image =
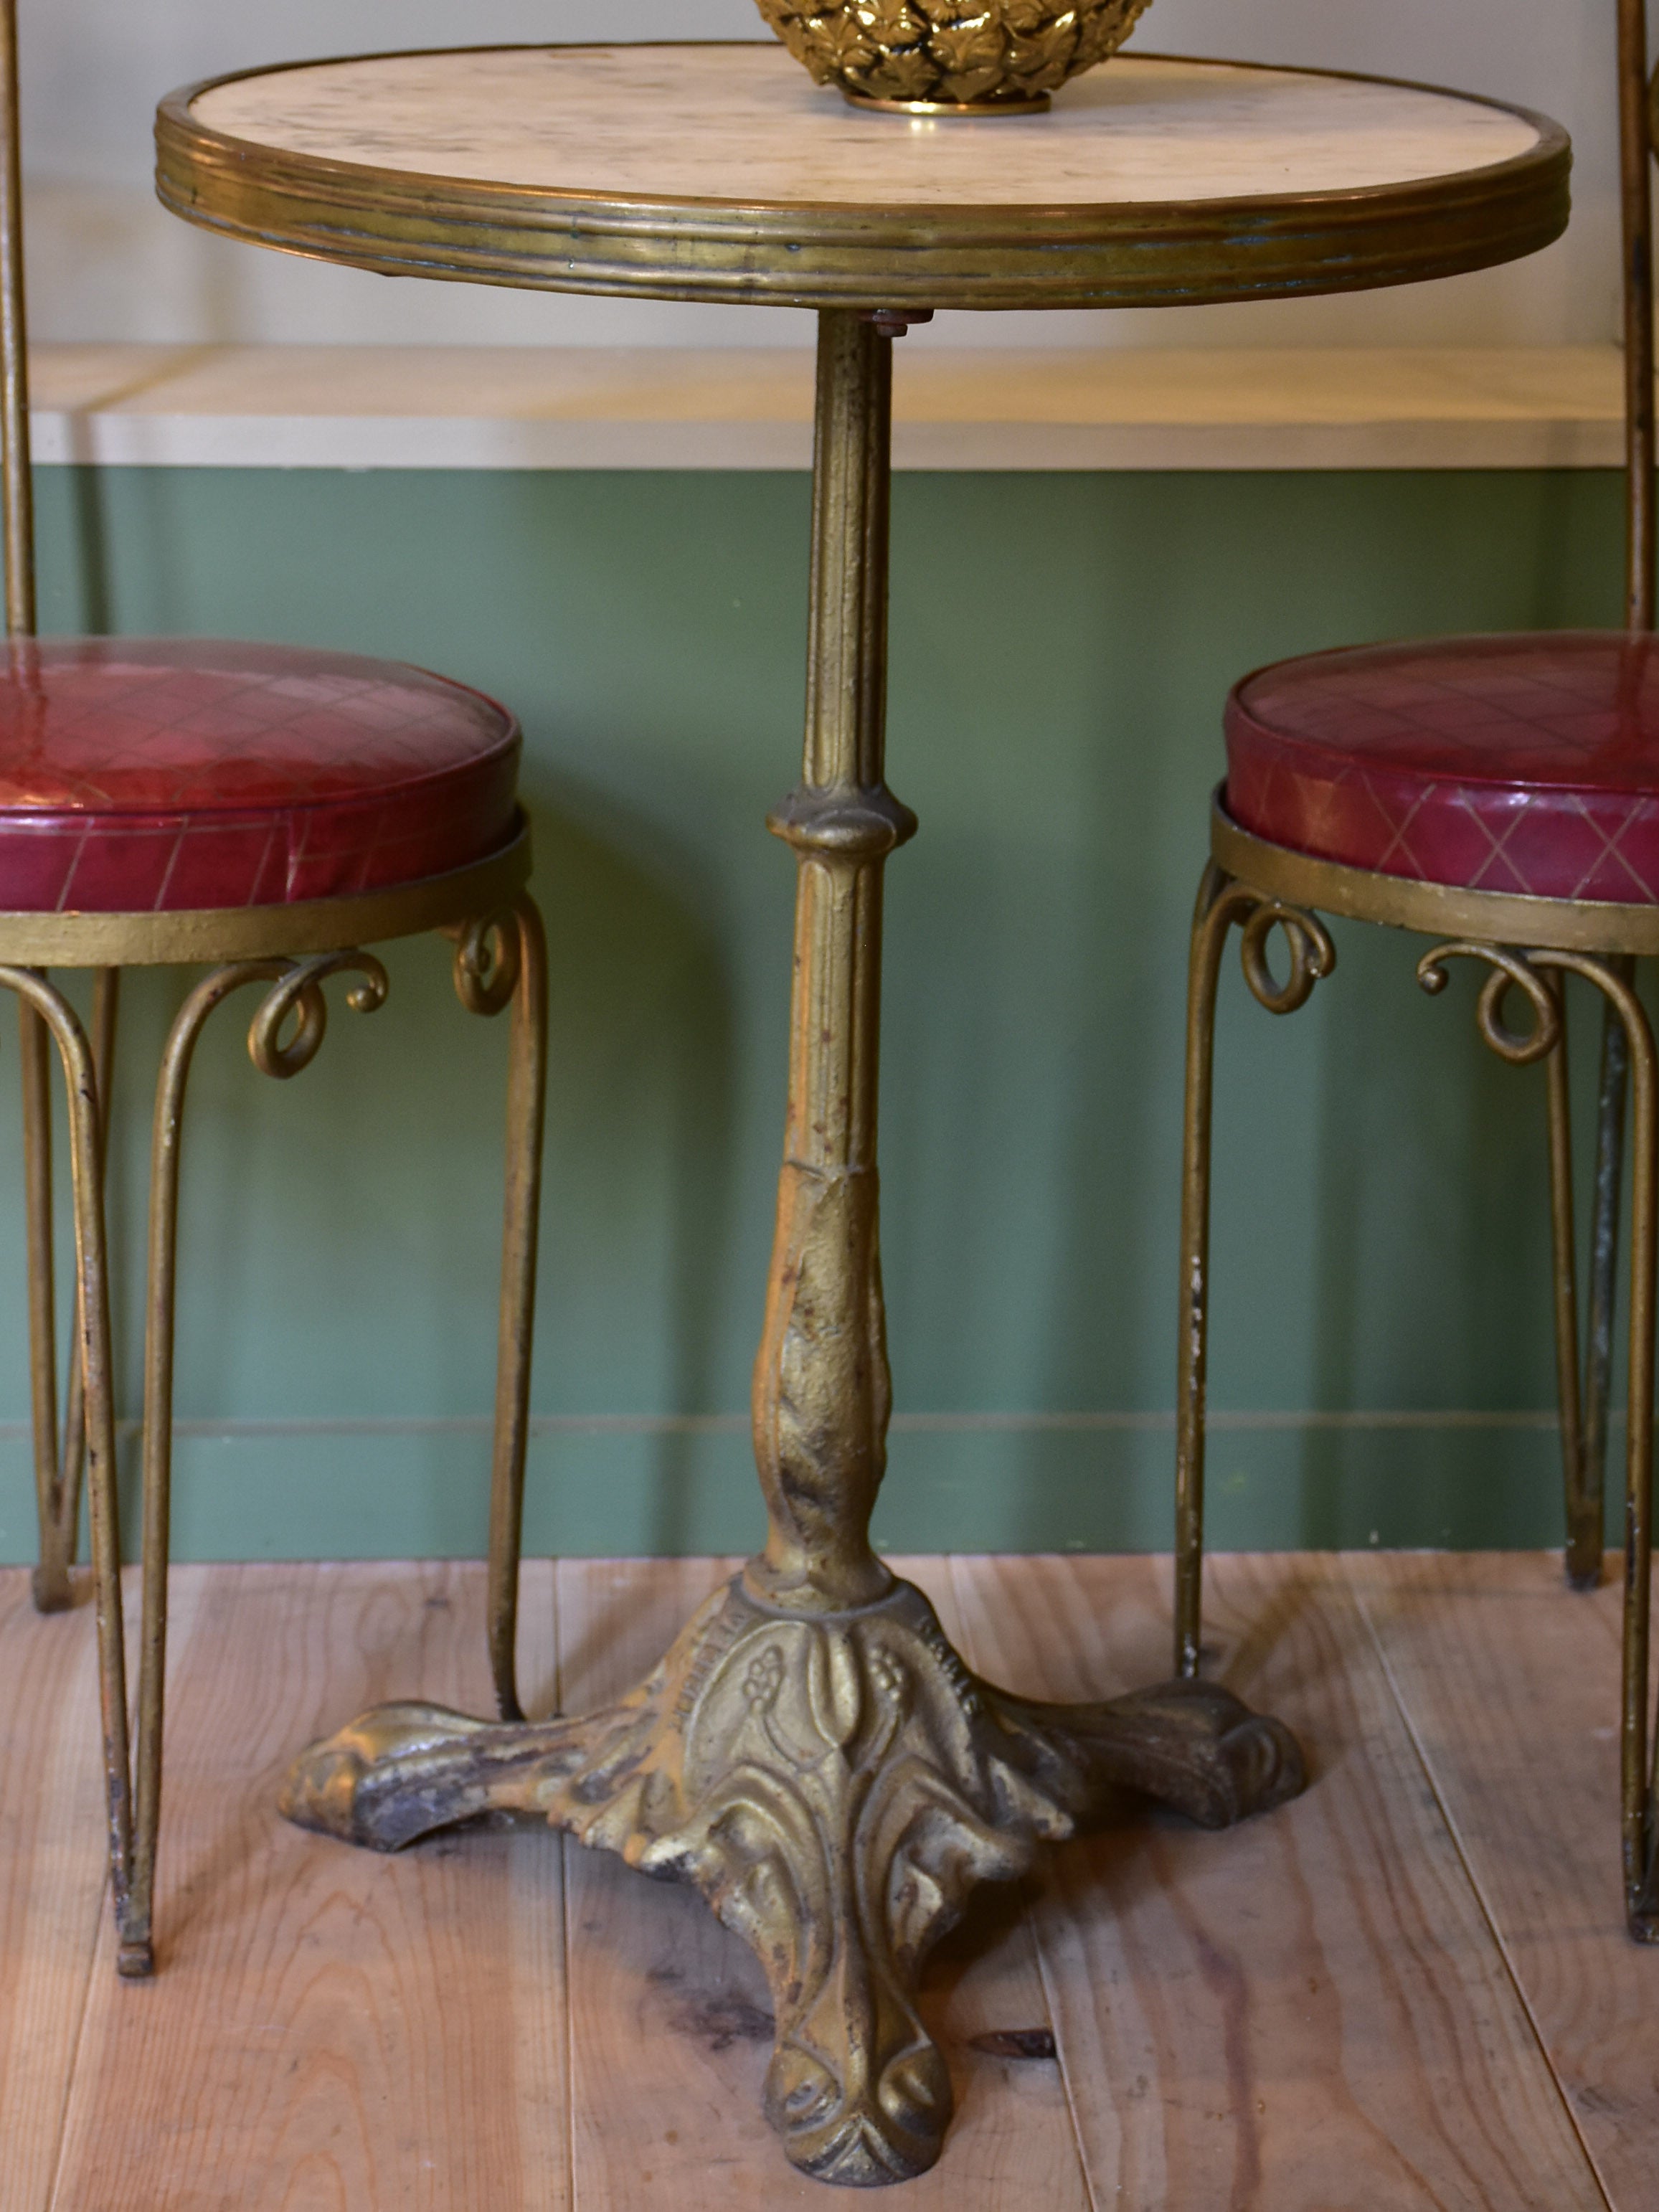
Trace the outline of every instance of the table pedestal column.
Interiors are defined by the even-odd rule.
[[[796,2166],[825,2181],[867,2185],[913,2177],[937,2158],[952,2107],[949,2074],[914,2001],[921,1963],[981,1881],[1017,1876],[1040,1840],[1066,1838],[1137,1792],[1218,1827],[1295,1795],[1304,1774],[1294,1739],[1216,1686],[1182,1680],[1097,1706],[1037,1706],[978,1680],[952,1650],[923,1594],[893,1577],[868,1545],[890,1403],[878,1264],[876,1127],[882,867],[916,824],[883,782],[891,340],[855,312],[820,317],[809,697],[803,781],[770,823],[799,858],[788,1117],[765,1325],[753,1390],[756,1453],[770,1524],[765,1550],[695,1616],[653,1675],[615,1707],[582,1718],[500,1726],[420,1704],[380,1706],[302,1755],[288,1778],[282,1809],[303,1826],[383,1850],[494,1809],[536,1814],[654,1875],[690,1881],[761,1958],[776,2008],[766,2111]]]

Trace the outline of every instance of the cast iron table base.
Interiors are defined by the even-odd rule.
[[[1288,1731],[1215,1686],[1183,1679],[1103,1705],[1049,1707],[1018,1699],[975,1678],[952,1650],[923,1595],[893,1577],[868,1545],[890,1402],[878,1261],[876,1115],[882,867],[916,822],[884,783],[891,342],[906,317],[833,309],[820,313],[807,726],[803,781],[770,820],[799,857],[788,1117],[765,1325],[753,1382],[756,1455],[770,1526],[766,1550],[691,1620],[654,1674],[617,1706],[582,1718],[487,1723],[422,1703],[381,1705],[303,1754],[287,1779],[282,1810],[301,1826],[381,1850],[489,1813],[534,1814],[656,1876],[691,1881],[758,1955],[771,1987],[777,2026],[765,2107],[794,2166],[824,2181],[868,2186],[915,2176],[937,2159],[952,2108],[949,2073],[914,2001],[921,1963],[980,1881],[1021,1873],[1039,1841],[1069,1838],[1135,1791],[1217,1827],[1294,1796],[1304,1782],[1300,1753]]]

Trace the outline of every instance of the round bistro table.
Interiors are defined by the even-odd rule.
[[[1492,102],[1379,79],[1129,55],[1065,87],[1048,116],[921,121],[854,112],[773,43],[478,49],[303,64],[222,78],[167,99],[158,115],[159,191],[175,212],[227,236],[374,270],[520,287],[815,308],[819,313],[806,726],[802,781],[769,819],[799,860],[787,1129],[767,1309],[753,1387],[754,1447],[770,1527],[764,1550],[690,1622],[653,1674],[614,1708],[582,1717],[488,1723],[416,1703],[377,1708],[301,1756],[283,1796],[290,1819],[350,1842],[387,1849],[492,1809],[537,1814],[653,1874],[690,1880],[763,1960],[776,2007],[766,2109],[795,2166],[825,2180],[864,2185],[914,2176],[936,2160],[952,2107],[949,2074],[914,2002],[919,1964],[980,1881],[1017,1875],[1040,1840],[1066,1838],[1134,1791],[1217,1827],[1285,1801],[1304,1780],[1295,1740],[1217,1685],[1181,1679],[1098,1706],[1039,1707],[976,1679],[952,1650],[925,1597],[892,1576],[868,1543],[890,1404],[878,1249],[877,1079],[883,865],[917,824],[884,781],[891,338],[934,310],[1172,305],[1396,285],[1496,264],[1541,248],[1565,226],[1570,148],[1557,125]]]

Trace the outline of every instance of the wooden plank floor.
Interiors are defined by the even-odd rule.
[[[1219,1559],[1208,1621],[1216,1674],[1297,1729],[1314,1782],[1297,1804],[1218,1837],[1156,1816],[1051,1853],[1027,1881],[988,1893],[931,1963],[923,2006],[951,2064],[959,2113],[941,2166],[894,2201],[935,2212],[1653,2212],[1659,2188],[1659,1954],[1623,1937],[1616,1859],[1617,1587],[1575,1598],[1541,1556],[1370,1556]],[[199,1567],[176,1573],[158,1978],[119,1984],[103,1901],[90,1616],[33,1617],[21,1571],[0,1579],[0,2212],[753,2212],[833,2201],[789,2172],[757,2114],[770,2026],[758,1969],[694,1899],[538,1830],[466,1832],[386,1860],[299,1834],[271,1812],[275,1778],[300,1743],[368,1700],[408,1692],[485,1709],[482,1574],[471,1565]],[[951,1559],[908,1563],[975,1668],[1040,1697],[1107,1695],[1166,1670],[1167,1561]],[[726,1562],[540,1563],[526,1571],[526,1682],[542,1708],[599,1699],[641,1672]]]

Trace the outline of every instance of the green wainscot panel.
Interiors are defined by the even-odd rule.
[[[896,1547],[1156,1547],[1169,1540],[1183,956],[1228,682],[1276,654],[1386,635],[1616,620],[1620,493],[1607,475],[1520,473],[907,476],[896,485],[890,779],[922,826],[889,872],[884,1097],[884,1255],[897,1413],[877,1532]],[[766,1265],[784,1079],[792,864],[761,825],[797,769],[809,489],[800,475],[335,473],[47,470],[40,471],[44,620],[53,629],[215,631],[403,655],[485,687],[520,714],[552,958],[552,1079],[528,1525],[535,1548],[586,1553],[742,1549],[759,1526],[742,1421]],[[1413,987],[1411,940],[1342,928],[1339,972],[1298,1017],[1273,1020],[1228,976],[1220,1019],[1215,1241],[1213,1528],[1222,1545],[1547,1543],[1557,1532],[1540,1076],[1497,1064],[1474,1038],[1471,977],[1432,1003]],[[292,1085],[258,1078],[229,1008],[204,1041],[188,1109],[179,1366],[179,1553],[193,1558],[465,1554],[482,1547],[499,1212],[504,1031],[459,1008],[437,940],[392,948],[391,1000],[370,1018],[337,1006],[324,1053]],[[146,974],[130,990],[110,1170],[124,1410],[137,1413],[147,1117],[157,1048],[184,978]],[[0,1109],[0,1558],[26,1559],[32,1540],[16,1113]]]

